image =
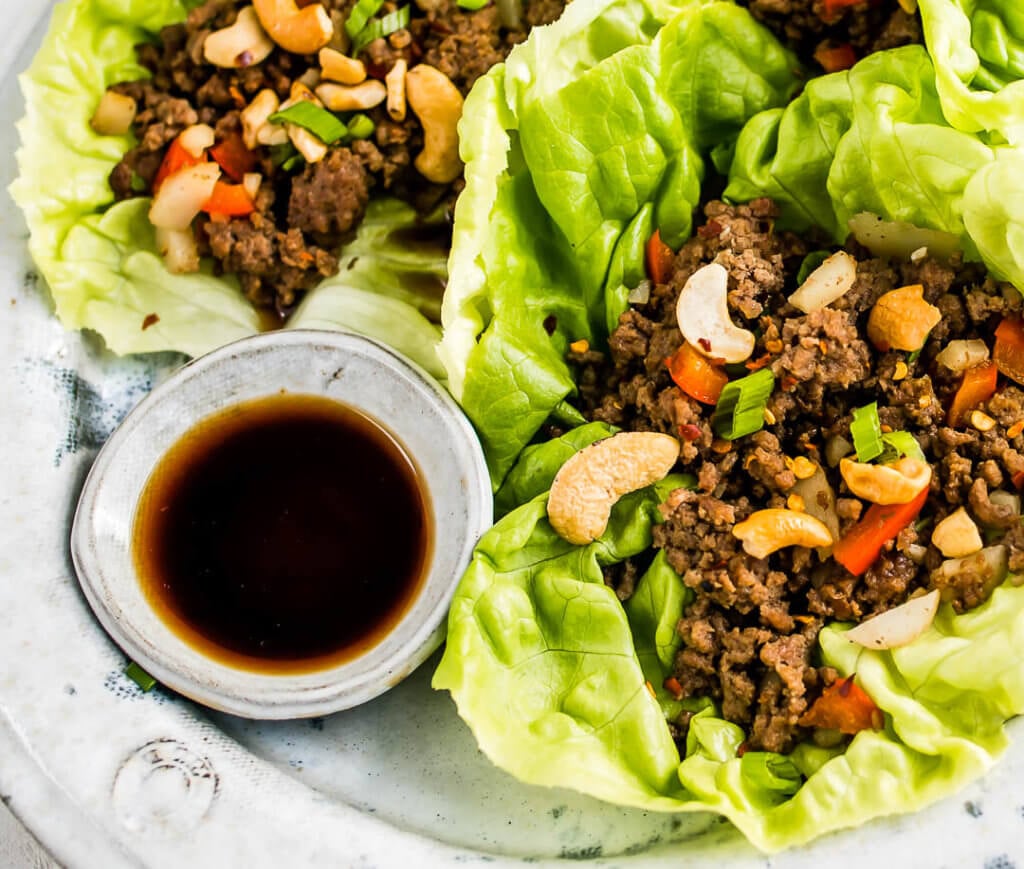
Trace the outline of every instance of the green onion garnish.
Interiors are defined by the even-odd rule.
[[[799,268],[796,279],[798,287],[802,285],[807,279],[811,273],[815,270],[831,255],[829,251],[821,250],[817,250],[809,253],[804,257]]]
[[[884,449],[880,421],[878,414],[876,401],[871,404],[855,409],[850,427],[856,457],[859,462],[868,462],[880,456]]]
[[[305,161],[301,154],[296,153],[283,162],[281,165],[282,170],[286,172],[290,172],[294,169],[300,167]]]
[[[143,692],[148,692],[154,688],[157,684],[157,680],[136,663],[131,660],[125,670],[125,675],[138,685]]]
[[[379,38],[385,37],[407,26],[410,20],[410,9],[408,5],[401,7],[379,19],[371,19],[361,31],[353,38],[352,49],[352,55],[356,56],[370,43]]]
[[[379,10],[383,4],[384,0],[358,0],[344,23],[345,31],[352,40],[364,29],[369,21]]]
[[[917,361],[921,354],[921,350],[920,348],[908,354],[907,360],[907,364],[910,365],[914,364]]]
[[[286,144],[271,146],[269,150],[272,164],[276,167],[280,167],[285,163],[298,154],[297,150],[291,142],[286,143]]]
[[[733,440],[760,430],[765,425],[764,411],[774,387],[775,377],[769,368],[763,368],[738,380],[731,381],[723,388],[712,417],[712,426],[717,434],[724,439]]]
[[[365,139],[372,135],[375,129],[375,124],[366,114],[358,113],[349,118],[347,124],[349,136],[354,139]]]
[[[273,123],[289,123],[307,130],[328,145],[344,137],[348,131],[346,126],[332,113],[308,100],[301,100],[281,111],[275,113],[270,116],[269,121]]]
[[[471,11],[476,11],[486,7],[491,0],[457,0],[456,5],[461,8]]]
[[[923,461],[927,460],[919,444],[912,434],[906,431],[896,431],[889,433],[883,433],[881,437],[884,444],[884,450],[880,457],[880,462],[896,461],[901,457],[906,456]]]

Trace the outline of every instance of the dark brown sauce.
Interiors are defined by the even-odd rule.
[[[429,562],[433,536],[427,495],[414,463],[399,442],[379,424],[349,406],[316,396],[282,394],[235,405],[200,422],[171,447],[152,472],[141,497],[133,528],[133,552],[144,592],[163,620],[194,649],[231,666],[271,673],[312,672],[351,659],[380,641],[409,608],[420,588]]]

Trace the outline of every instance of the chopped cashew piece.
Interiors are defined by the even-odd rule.
[[[755,345],[755,337],[752,332],[736,326],[730,318],[727,301],[728,283],[728,271],[718,263],[711,263],[700,268],[690,276],[679,295],[676,308],[678,325],[686,341],[705,356],[731,363],[743,362],[751,356]]]
[[[922,348],[930,332],[943,319],[940,310],[923,299],[923,285],[915,284],[887,292],[880,297],[871,310],[867,324],[868,338],[879,351],[899,350],[914,352]]]
[[[375,79],[369,79],[359,84],[350,86],[333,83],[325,83],[316,88],[316,94],[328,110],[336,112],[366,110],[383,103],[387,96],[387,90],[385,84]]]
[[[742,542],[743,549],[754,558],[763,558],[780,549],[791,546],[799,546],[807,548],[827,547],[833,544],[833,537],[827,526],[809,513],[779,508],[768,508],[754,512],[745,520],[735,525],[731,533]]]
[[[261,24],[271,39],[285,50],[298,54],[315,54],[331,40],[334,32],[333,21],[322,4],[314,3],[300,9],[294,0],[254,0],[254,8]]]
[[[130,130],[137,112],[137,104],[135,99],[130,96],[107,90],[103,94],[89,123],[93,130],[100,135],[124,135]]]
[[[568,459],[558,472],[551,486],[547,507],[548,516],[553,529],[567,541],[579,545],[590,543],[605,532],[613,505],[624,495],[664,479],[679,458],[680,443],[669,435],[651,432],[621,432],[582,449]]]
[[[913,500],[930,483],[932,472],[931,466],[927,462],[911,457],[904,457],[895,462],[882,465],[863,463],[844,458],[840,462],[840,472],[849,489],[855,496],[880,505],[904,504]]]
[[[446,184],[456,179],[462,172],[462,163],[459,155],[458,124],[463,110],[463,97],[450,79],[439,70],[426,64],[418,64],[407,72],[405,78],[406,97],[408,105],[419,119],[424,131],[424,148],[414,161],[415,168],[428,180],[440,184]]]
[[[323,78],[332,81],[347,85],[357,85],[366,79],[367,75],[365,64],[356,58],[352,58],[330,47],[323,47],[318,54]]]
[[[234,68],[247,67],[262,62],[274,50],[274,44],[262,27],[256,11],[252,6],[246,6],[240,10],[234,23],[230,26],[210,33],[203,43],[204,58],[213,65],[224,68]]]
[[[260,144],[271,144],[260,140],[260,134],[266,127],[270,127],[272,132],[280,131],[281,135],[287,135],[281,126],[269,124],[269,117],[278,110],[280,102],[275,92],[268,87],[259,92],[256,96],[240,114],[242,125],[243,142],[249,150],[253,150]],[[283,142],[278,142],[273,144],[283,144]]]
[[[844,634],[847,640],[867,648],[882,650],[900,647],[908,644],[925,632],[933,622],[940,603],[940,592],[936,589],[921,596],[915,597],[896,607],[863,622]]]
[[[397,122],[405,121],[406,111],[405,80],[407,70],[407,62],[403,59],[399,59],[385,77],[385,81],[387,92],[387,99],[386,108],[391,119]]]
[[[960,558],[980,551],[984,546],[978,527],[962,506],[953,513],[947,516],[936,525],[932,533],[931,541],[945,558]]]
[[[855,284],[857,271],[856,260],[849,254],[844,251],[838,251],[827,258],[811,273],[800,287],[788,299],[789,303],[805,313],[810,313],[824,308],[844,295]]]

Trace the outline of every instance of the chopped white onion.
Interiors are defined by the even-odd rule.
[[[652,287],[652,282],[646,279],[641,281],[637,286],[630,291],[627,298],[629,303],[642,305],[648,303]]]
[[[995,490],[990,493],[989,498],[990,502],[994,505],[1008,507],[1014,515],[1020,515],[1021,511],[1021,496],[1004,490]]]
[[[522,15],[523,7],[522,0],[496,0],[496,4],[501,24],[507,29],[518,30],[522,28]]]
[[[861,212],[849,220],[848,227],[855,238],[877,256],[890,257],[907,260],[913,252],[925,246],[931,255],[939,259],[947,259],[959,249],[959,240],[952,234],[935,230],[919,228],[907,222],[885,221],[870,212]]]
[[[211,126],[204,124],[196,124],[186,128],[179,136],[180,145],[193,157],[197,159],[202,158],[205,150],[213,146],[215,142],[215,132]]]
[[[843,635],[850,641],[867,648],[880,650],[894,648],[907,645],[925,632],[931,625],[937,612],[940,601],[938,589],[919,597],[912,598],[901,605],[865,621]]]
[[[989,350],[985,342],[980,339],[957,339],[949,342],[937,355],[935,361],[953,373],[958,374],[983,363],[989,359]]]
[[[246,192],[253,201],[255,201],[259,192],[262,181],[262,175],[259,173],[244,173],[242,183]]]
[[[802,499],[805,512],[819,520],[828,528],[833,540],[840,539],[840,523],[836,507],[835,493],[822,468],[818,467],[812,476],[802,479],[798,479],[791,491]],[[819,555],[824,559],[831,553],[831,546],[818,548]]]
[[[165,180],[154,197],[149,213],[149,219],[154,226],[174,230],[184,230],[190,227],[191,223],[211,196],[220,174],[220,167],[214,162],[205,162],[179,170]]]
[[[101,135],[124,135],[130,130],[137,111],[137,104],[135,98],[109,90],[104,92],[90,121],[90,125],[94,131]]]
[[[830,256],[810,274],[801,286],[788,299],[789,303],[806,314],[824,308],[844,295],[854,285],[857,270],[856,261],[852,256],[844,251],[838,251]]]
[[[200,267],[200,261],[198,249],[192,229],[176,230],[156,227],[156,244],[169,272],[176,274],[184,274],[198,271]]]

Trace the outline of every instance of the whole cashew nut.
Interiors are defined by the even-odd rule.
[[[736,326],[731,320],[727,306],[728,273],[724,267],[717,263],[711,263],[700,268],[688,279],[679,296],[676,308],[678,326],[687,342],[709,358],[721,359],[728,363],[737,363],[747,360],[753,352],[756,338],[750,331]]]
[[[316,89],[316,94],[328,109],[335,112],[365,110],[375,107],[384,101],[387,95],[386,85],[375,79],[368,79],[358,84],[350,86],[332,83],[326,83],[319,85]]]
[[[892,349],[913,352],[922,349],[930,331],[942,320],[941,310],[923,299],[923,287],[920,283],[896,289],[883,294],[877,301],[870,312],[867,323],[868,338],[879,351],[886,352]]]
[[[584,545],[598,538],[606,529],[612,507],[623,495],[664,479],[679,458],[680,443],[669,435],[652,432],[621,432],[584,448],[568,459],[558,472],[551,486],[547,507],[548,518],[555,532],[571,543]]]
[[[273,50],[274,44],[262,27],[255,9],[251,6],[246,6],[240,10],[233,25],[210,33],[203,44],[204,58],[213,65],[224,68],[234,68],[250,66],[262,62]]]
[[[960,558],[980,551],[984,546],[978,527],[963,507],[961,507],[937,523],[931,535],[931,543],[947,558]]]
[[[307,55],[316,53],[331,40],[335,27],[325,8],[318,2],[300,9],[294,0],[254,0],[254,8],[265,31],[276,44],[290,52]]]
[[[428,180],[440,184],[446,184],[456,179],[462,172],[462,164],[458,151],[458,124],[463,110],[463,97],[450,79],[439,70],[426,64],[419,64],[407,71],[405,78],[406,99],[409,107],[417,115],[424,130],[424,148],[414,161],[415,168]]]
[[[840,473],[852,493],[857,496],[873,503],[883,505],[904,504],[910,502],[930,483],[932,472],[931,466],[927,462],[911,457],[905,457],[897,461],[883,465],[863,463],[844,458],[840,462]]]
[[[834,542],[832,534],[823,522],[805,512],[776,508],[770,508],[757,511],[733,527],[732,532],[735,537],[742,541],[743,549],[754,558],[763,558],[780,549],[791,546],[799,546],[807,548],[828,547]]]

